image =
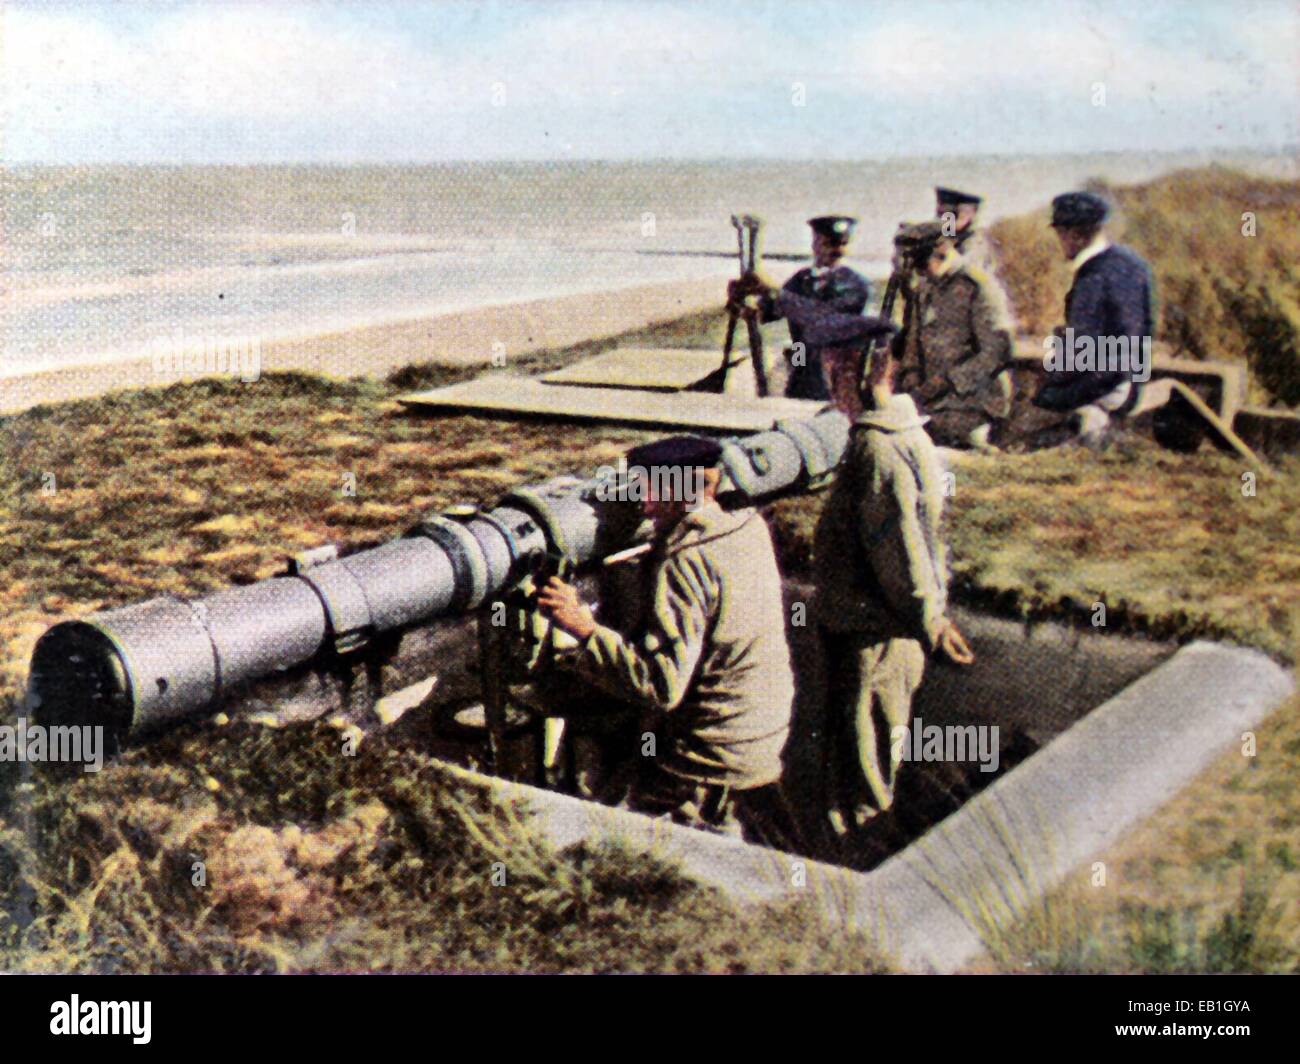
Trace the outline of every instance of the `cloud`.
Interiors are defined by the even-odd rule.
[[[4,81],[9,109],[44,111],[162,110],[218,118],[285,120],[330,110],[350,115],[400,104],[402,87],[418,77],[427,81],[427,62],[404,40],[319,23],[301,11],[237,6],[223,9],[195,8],[165,17],[139,35],[86,18],[16,9],[5,15],[6,60]]]
[[[704,13],[673,8],[647,7],[562,8],[520,26],[490,48],[490,54],[473,57],[470,66],[496,76],[523,79],[551,95],[571,95],[629,85],[656,89],[675,88],[709,79],[731,81],[737,72],[727,70],[727,61],[740,55],[734,32],[726,21]]]
[[[238,117],[286,119],[325,111],[353,115],[374,108],[389,108],[400,104],[402,87],[418,76],[425,79],[427,63],[405,41],[378,33],[344,32],[342,27],[323,25],[296,12],[271,8],[238,7],[217,13],[201,9],[162,23],[146,43],[150,69],[142,89],[155,99],[168,98],[191,113]]]
[[[192,8],[161,18],[140,35],[72,14],[16,9],[4,19],[9,56],[4,79],[12,109],[99,108],[128,101],[203,117],[284,120],[325,113],[379,117],[413,106],[490,106],[492,87],[504,83],[516,104],[594,104],[626,94],[665,94],[708,85],[733,85],[745,77],[718,78],[738,52],[726,21],[673,8],[555,9],[523,22],[500,38],[473,49],[441,52],[387,32],[315,17],[310,9],[242,6]]]
[[[856,58],[856,85],[870,94],[949,101],[960,97],[967,106],[978,108],[983,100],[996,105],[999,95],[1014,93],[1090,98],[1093,84],[1106,84],[1108,98],[1158,99],[1161,104],[1195,104],[1217,96],[1270,92],[1295,101],[1296,16],[1283,8],[1235,22],[1228,36],[1238,47],[1223,55],[1221,42],[1200,41],[1204,50],[1189,51],[1184,43],[1154,38],[1137,19],[1119,17],[1112,11],[1090,17],[1083,12],[1049,8],[1026,8],[1014,22],[961,20],[942,26],[913,19],[896,18],[861,33],[846,51]],[[1221,55],[1210,55],[1210,44],[1218,43]],[[839,76],[854,77],[853,69],[840,69]]]
[[[813,7],[601,3],[376,9],[360,4],[206,4],[156,8],[5,6],[1,109],[9,156],[64,157],[90,145],[103,154],[118,142],[155,159],[188,149],[218,155],[267,145],[315,158],[345,152],[450,158],[547,154],[715,153],[749,144],[768,156],[836,142],[838,128],[871,119],[877,131],[902,130],[901,151],[951,146],[950,132],[973,120],[990,151],[1019,138],[1088,150],[1087,136],[1122,137],[1143,148],[1173,129],[1188,144],[1249,128],[1239,136],[1295,136],[1297,15],[1290,5],[1242,4],[1229,19],[1194,6],[1162,9],[1161,19],[1115,5],[1057,6],[927,4],[860,6],[844,1]],[[807,82],[810,105],[797,113],[785,107],[794,82]],[[1107,107],[1100,115],[1089,106],[1095,83],[1106,85]]]

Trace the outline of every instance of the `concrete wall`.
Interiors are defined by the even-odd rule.
[[[523,799],[536,813],[536,827],[558,847],[608,837],[679,863],[685,873],[743,902],[809,895],[830,924],[869,931],[904,970],[952,972],[982,953],[988,930],[974,913],[989,910],[1009,922],[1074,869],[1100,856],[1127,830],[1164,803],[1218,755],[1259,723],[1295,689],[1291,676],[1265,655],[1253,650],[1200,642],[1187,646],[1103,704],[899,854],[865,874],[511,782],[450,768],[507,799]]]

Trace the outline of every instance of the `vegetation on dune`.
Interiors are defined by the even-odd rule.
[[[1107,629],[1166,638],[1216,638],[1258,646],[1283,659],[1293,661],[1300,630],[1300,517],[1294,502],[1294,487],[1300,480],[1300,457],[1285,458],[1274,476],[1257,482],[1255,496],[1244,495],[1240,460],[1208,450],[1190,457],[1166,452],[1150,441],[1129,435],[1105,454],[1083,456],[1073,449],[969,459],[956,467],[948,509],[954,597],[959,601],[1026,618],[1064,618],[1088,626],[1098,603],[1105,604]],[[783,500],[772,508],[773,527],[788,571],[804,571],[810,562],[809,541],[821,505],[817,496]]]
[[[353,759],[337,756],[338,732],[320,725],[271,730],[242,723],[194,725],[71,784],[33,775],[0,783],[0,969],[97,970],[870,970],[882,964],[868,937],[828,931],[808,906],[740,908],[655,860],[610,849],[555,853],[535,838],[520,811],[494,802],[416,751],[373,736]],[[203,381],[32,410],[0,423],[0,722],[16,714],[34,639],[53,621],[156,594],[193,595],[277,572],[287,553],[333,540],[354,548],[402,533],[418,512],[460,501],[493,502],[513,483],[601,465],[647,434],[630,430],[408,415],[394,400],[403,392],[456,380],[467,371],[425,365],[405,369],[382,382],[271,373],[256,384]],[[1237,640],[1293,660],[1300,631],[1300,513],[1293,504],[1300,460],[1291,457],[1244,495],[1239,461],[1209,450],[1178,457],[1132,437],[1102,455],[1073,451],[973,459],[958,465],[949,514],[956,598],[1017,615],[1090,620],[1095,602],[1106,603],[1108,627],[1178,638],[1205,636]],[[1300,699],[1261,727],[1259,756],[1227,755],[1107,857],[1114,890],[1067,886],[990,944],[991,966],[1061,970],[1277,970],[1295,967],[1300,939]],[[1269,300],[1294,299],[1294,258],[1270,259],[1300,192],[1210,171],[1111,192],[1124,208],[1127,239],[1153,258],[1168,305],[1169,248],[1214,236],[1212,210],[1200,229],[1159,221],[1178,200],[1171,189],[1219,188],[1219,201],[1259,211],[1260,238],[1187,262],[1220,262],[1243,298],[1270,277]],[[1024,234],[1026,254],[1004,261],[1017,307],[1035,329],[1057,321],[1066,279],[1041,217],[996,226],[1000,241]],[[769,509],[785,571],[807,575],[818,496],[785,500]],[[1251,360],[1258,386],[1284,400],[1284,348],[1249,344],[1234,317],[1211,320]],[[622,338],[627,343],[720,347],[724,319],[705,315]],[[615,344],[608,340],[515,363],[514,372],[559,364]],[[504,854],[506,885],[492,885],[492,863]],[[194,861],[203,861],[208,886],[194,889]],[[1217,340],[1193,354],[1232,354]]]
[[[1129,972],[1300,972],[1300,862],[1295,858],[1300,837],[1300,791],[1294,784],[1300,768],[1300,697],[1294,697],[1257,730],[1258,752],[1247,758],[1237,748],[1227,752],[1165,806],[1104,855],[1105,883],[1099,884],[1093,866],[1074,871],[1063,886],[1022,909],[1002,927],[988,930],[986,965],[998,970]]]
[[[1245,363],[1250,369],[1251,400],[1267,405],[1300,406],[1300,205],[1300,182],[1253,177],[1216,166],[1175,173],[1145,184],[1121,187],[1094,180],[1088,187],[1106,196],[1117,208],[1109,227],[1113,238],[1130,245],[1150,262],[1155,274],[1159,316],[1156,336],[1180,356]],[[1023,332],[1045,336],[1059,321],[1070,274],[1047,224],[1049,211],[1000,221],[990,229],[990,239],[999,252],[999,271],[1006,283]]]
[[[340,756],[337,732],[323,724],[282,730],[235,723],[221,729],[192,728],[125,756],[112,770],[57,787],[37,778],[12,795],[0,835],[0,969],[57,972],[367,970],[404,971],[869,971],[878,968],[865,937],[827,928],[806,903],[743,910],[652,856],[633,855],[612,844],[554,852],[532,834],[521,811],[457,780],[427,758],[373,737],[353,756]]]

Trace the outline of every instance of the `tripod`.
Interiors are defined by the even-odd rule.
[[[757,395],[767,396],[769,391],[765,365],[763,359],[763,345],[755,308],[737,304],[729,304],[728,309],[729,318],[722,360],[720,390],[725,390],[727,374],[732,364],[731,356],[738,320],[743,316],[747,326],[751,362],[754,370]],[[739,264],[742,276],[756,271],[758,259],[758,238],[762,223],[759,218],[749,215],[732,215],[730,221],[737,234]]]

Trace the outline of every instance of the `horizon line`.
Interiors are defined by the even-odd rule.
[[[805,156],[765,155],[737,156],[580,156],[560,158],[550,157],[513,156],[443,159],[395,159],[360,158],[344,160],[280,159],[228,160],[106,159],[92,160],[0,159],[0,168],[77,166],[272,167],[276,166],[338,168],[370,166],[397,167],[421,167],[483,165],[657,164],[670,163],[702,164],[793,163],[803,165],[863,165],[913,160],[1079,157],[1145,154],[1153,157],[1177,155],[1300,155],[1300,141],[1265,147],[1239,146],[1209,148],[1201,145],[1155,149],[1135,147],[1069,150],[962,152],[935,153],[905,152],[890,156],[810,158]]]

